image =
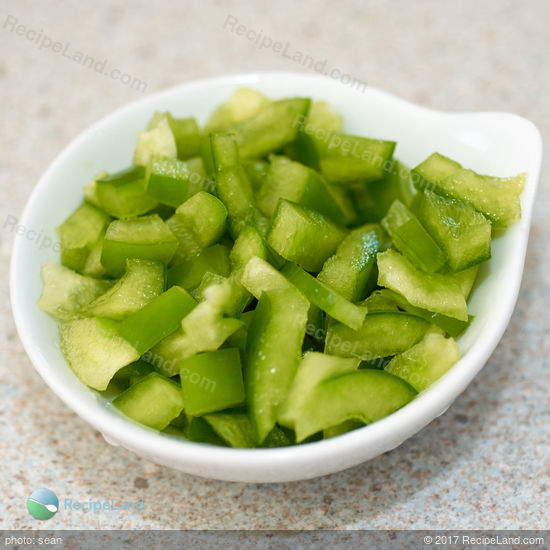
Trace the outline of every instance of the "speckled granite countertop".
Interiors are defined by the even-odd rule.
[[[77,500],[145,500],[144,511],[109,513],[63,512],[48,523],[47,528],[246,528],[310,529],[319,528],[549,528],[550,476],[550,294],[548,218],[550,192],[547,156],[534,217],[525,273],[518,305],[506,334],[484,370],[447,413],[397,449],[370,462],[344,472],[311,481],[262,486],[204,480],[162,467],[106,444],[102,437],[71,412],[39,379],[22,348],[14,328],[9,305],[7,272],[13,234],[3,225],[7,216],[18,216],[40,174],[67,143],[89,125],[123,104],[143,96],[140,91],[82,66],[50,47],[40,50],[35,40],[40,32],[74,52],[79,51],[146,83],[146,94],[199,77],[256,70],[302,70],[299,65],[224,28],[228,17],[320,60],[371,85],[431,107],[449,110],[499,110],[516,112],[536,122],[548,144],[550,137],[550,37],[548,30],[550,3],[543,0],[526,3],[500,0],[466,1],[432,0],[279,2],[148,2],[98,1],[84,12],[76,1],[39,3],[27,0],[1,2],[0,43],[1,136],[0,161],[0,269],[0,491],[3,498],[0,528],[32,528],[38,525],[26,512],[25,497],[40,485]],[[12,31],[14,19],[37,34],[21,36]]]

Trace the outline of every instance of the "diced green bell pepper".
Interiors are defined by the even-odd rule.
[[[440,194],[449,196],[471,204],[476,209],[490,219],[494,227],[507,227],[521,218],[521,212],[520,197],[525,184],[526,174],[519,174],[513,177],[496,177],[478,174],[474,171],[463,168],[460,164],[438,153],[434,153],[412,171],[414,184],[420,189],[427,188]]]
[[[265,260],[258,257],[253,257],[248,262],[240,275],[240,282],[255,298],[260,299],[263,292],[274,290],[297,290],[284,275]]]
[[[367,311],[366,307],[361,307],[354,304],[345,298],[335,290],[294,264],[289,262],[283,268],[281,272],[312,304],[314,304],[333,318],[351,328],[357,330],[361,327]]]
[[[187,162],[176,159],[171,159],[157,158],[153,157],[148,165],[146,178],[147,184],[147,194],[155,200],[161,203],[176,208],[184,202],[190,195],[190,180],[197,177],[196,169],[192,162]]]
[[[382,179],[369,182],[362,182],[350,185],[350,192],[360,223],[365,223],[380,222],[387,212],[394,200],[398,200],[408,207],[410,207],[414,194],[415,190],[412,183],[410,171],[400,162],[394,158],[391,163],[391,167],[385,171]]]
[[[42,293],[38,301],[38,305],[41,310],[60,320],[69,320],[84,312],[90,303],[109,289],[112,283],[108,281],[104,281],[81,275],[63,266],[48,262],[42,265],[41,274],[43,285]]]
[[[385,229],[392,238],[393,245],[412,262],[428,273],[432,273],[441,269],[447,260],[446,255],[412,212],[399,200],[395,200],[381,222]],[[446,223],[441,219],[441,223]]]
[[[347,420],[341,423],[323,430],[323,439],[326,439],[338,436],[348,432],[359,428],[365,425],[363,422],[356,420]]]
[[[306,98],[291,98],[268,103],[252,117],[235,126],[231,130],[235,134],[240,153],[243,158],[258,158],[277,151],[295,139],[302,117],[306,116],[310,106],[310,100]]]
[[[258,206],[266,216],[272,217],[280,197],[310,208],[319,212],[339,225],[345,223],[345,217],[343,213],[327,185],[315,171],[299,163],[282,156],[271,156],[269,170],[256,198]]]
[[[220,350],[197,354],[179,361],[181,384],[186,413],[195,416],[201,416],[206,413],[211,413],[235,406],[243,403],[245,398],[244,388],[239,349],[234,348],[228,348]]]
[[[74,320],[63,323],[59,326],[60,338],[60,348],[67,362],[76,375],[82,382],[90,387],[101,391],[106,389],[110,381],[116,372],[123,367],[139,359],[139,352],[118,334],[116,321],[95,317]]]
[[[251,118],[263,108],[271,102],[266,96],[256,90],[249,88],[238,88],[227,101],[215,109],[205,126],[205,132],[221,131],[225,130],[239,123]]]
[[[172,258],[178,246],[178,240],[158,215],[154,214],[149,216],[113,221],[107,229],[102,250],[101,262],[109,274],[116,276],[122,275],[125,270],[127,258],[138,258],[158,261],[166,265]]]
[[[198,156],[200,153],[200,130],[195,117],[181,118],[174,118],[170,113],[166,113],[167,119],[176,143],[177,153],[177,158],[184,160],[189,158]]]
[[[141,354],[150,349],[164,338],[178,329],[182,320],[196,305],[195,300],[182,287],[174,286],[153,299],[147,304],[121,321],[118,328],[121,335]]]
[[[403,379],[419,392],[428,388],[452,367],[460,358],[460,351],[453,338],[446,338],[439,329],[428,331],[420,342],[392,359],[384,369],[388,372]]]
[[[206,272],[212,272],[224,277],[228,276],[230,272],[230,262],[229,251],[226,246],[220,244],[216,244],[203,250],[198,255],[185,259],[181,263],[170,268],[167,273],[167,286],[170,287],[176,285],[183,287],[190,292],[196,289],[200,284]]]
[[[424,188],[415,198],[414,209],[420,220],[446,254],[449,268],[453,271],[461,271],[490,259],[491,255],[491,222],[469,204],[459,200],[448,197],[440,196]]]
[[[87,259],[92,249],[104,233],[110,218],[98,209],[90,204],[84,203],[78,208],[56,229],[60,239],[61,251],[61,262],[64,266],[77,271],[83,271]]]
[[[392,310],[398,306],[402,310],[412,315],[420,317],[442,329],[451,336],[456,337],[460,335],[469,325],[473,318],[470,314],[467,321],[463,321],[411,305],[403,296],[391,290],[385,288],[379,290],[374,293],[366,300],[363,303],[369,307],[369,311],[373,311],[372,300],[376,300],[380,305],[379,311],[385,311]]]
[[[286,200],[280,199],[272,219],[267,238],[268,244],[285,259],[296,263],[308,271],[313,272],[319,272],[327,258],[333,254],[346,235],[344,230],[322,215],[315,211]]]
[[[242,165],[247,175],[252,187],[253,192],[257,192],[261,187],[264,181],[266,176],[269,169],[269,163],[262,160],[245,160]]]
[[[96,207],[100,208],[99,200],[97,194],[97,187],[96,180],[100,179],[109,175],[107,171],[102,170],[83,187],[83,192],[86,202]]]
[[[171,232],[177,237],[179,244],[178,248],[171,263],[176,264],[199,253],[204,249],[216,243],[225,231],[226,225],[227,211],[223,203],[214,196],[204,191],[200,191],[187,200],[177,208],[176,213],[165,223]]]
[[[240,317],[242,313],[250,301],[251,297],[249,293],[240,283],[233,272],[229,277],[224,277],[216,273],[206,272],[199,286],[196,291],[196,298],[202,300],[208,293],[208,288],[213,285],[228,285],[230,289],[224,301],[223,310],[224,314],[230,317]]]
[[[203,293],[202,300],[182,321],[182,328],[166,337],[153,348],[150,355],[144,358],[153,364],[158,371],[167,376],[173,376],[179,373],[177,362],[182,359],[204,351],[213,351],[219,348],[229,336],[238,330],[244,324],[240,319],[225,317],[234,306],[236,300],[234,287],[230,280],[225,280],[219,284],[210,285]]]
[[[142,359],[138,359],[138,360],[122,368],[115,373],[113,380],[117,380],[129,382],[130,385],[136,382],[142,378],[153,372],[153,367],[148,363]]]
[[[287,146],[286,151],[292,158],[305,165],[313,168],[319,170],[319,158],[315,144],[315,139],[320,140],[325,139],[333,132],[340,132],[343,127],[343,120],[340,114],[335,113],[328,103],[320,101],[313,101],[309,110],[307,116],[300,120],[300,125],[295,140]]]
[[[251,258],[256,256],[262,259],[266,260],[268,256],[268,251],[265,242],[260,233],[254,226],[249,225],[242,228],[230,252],[231,267],[234,272],[245,267]]]
[[[103,247],[104,233],[93,246],[92,246],[84,264],[82,271],[83,274],[92,277],[96,277],[100,278],[106,276],[106,271],[101,262],[101,255]]]
[[[302,343],[305,333],[309,303],[299,292],[293,289],[264,291],[256,308],[247,339],[247,361],[245,367],[245,378],[246,392],[249,410],[256,434],[258,443],[262,443],[276,423],[279,408],[286,396],[293,379],[300,360]]]
[[[235,239],[245,225],[255,225],[257,214],[252,187],[244,169],[240,163],[237,145],[234,136],[222,134],[212,134],[210,138],[215,174],[216,190],[219,198],[227,207],[229,228],[232,235]]]
[[[346,299],[355,302],[363,299],[368,291],[368,285],[375,263],[377,254],[385,237],[381,227],[375,223],[354,229],[339,245],[334,255],[330,256],[324,263],[317,279],[337,291]]]
[[[306,354],[300,363],[293,381],[286,398],[280,408],[278,415],[278,419],[279,423],[290,428],[294,428],[296,420],[302,413],[302,409],[307,403],[310,396],[318,385],[324,380],[339,375],[351,372],[356,370],[359,364],[359,359],[354,359],[338,357],[316,352],[311,352]]]
[[[470,268],[454,273],[448,273],[458,284],[463,294],[465,299],[468,299],[470,295],[478,274],[480,265],[477,265]]]
[[[119,395],[113,403],[122,413],[136,421],[157,430],[163,430],[175,418],[179,416],[183,408],[183,399],[178,384],[156,373],[151,373]]]
[[[173,158],[177,158],[177,144],[167,116],[161,113],[155,113],[146,131],[139,131],[134,156],[134,165],[147,166],[153,157]]]
[[[393,355],[403,352],[418,342],[429,328],[430,324],[425,320],[419,317],[400,312],[376,312],[367,314],[360,330],[354,330],[340,323],[331,322],[328,326],[325,349],[325,353],[346,357],[356,357],[365,360],[370,360]]]
[[[203,417],[221,438],[229,445],[234,448],[252,448],[256,447],[255,433],[250,419],[246,413],[235,411],[229,412],[220,412],[207,414]]]
[[[104,317],[120,320],[137,311],[163,292],[164,288],[164,267],[160,262],[130,258],[126,262],[126,270],[123,276],[109,289],[91,303],[87,309],[86,314],[95,316]]]
[[[99,203],[102,209],[110,215],[117,218],[125,218],[137,216],[144,214],[155,208],[157,203],[153,198],[146,193],[146,168],[142,166],[134,166],[129,168],[96,180],[96,190]]]
[[[396,142],[349,135],[337,132],[333,132],[325,139],[315,141],[321,173],[329,183],[346,185],[358,181],[375,181],[381,179],[387,171],[391,169],[391,161]]]
[[[456,280],[449,276],[437,273],[425,273],[418,270],[406,257],[391,249],[377,255],[377,261],[379,273],[378,278],[378,285],[386,287],[402,295],[411,305],[463,321],[468,321],[467,305],[461,290]]]
[[[300,442],[314,433],[339,425],[348,420],[358,420],[364,423],[369,424],[385,417],[404,406],[416,396],[417,392],[403,380],[384,371],[373,369],[366,369],[340,375],[321,382],[314,390],[309,397],[306,404],[301,408],[301,414],[296,418],[294,423],[297,441]]]

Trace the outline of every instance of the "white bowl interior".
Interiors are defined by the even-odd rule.
[[[308,478],[336,471],[364,461],[392,448],[417,431],[446,409],[482,367],[502,336],[514,307],[521,280],[531,214],[539,173],[542,149],[540,134],[530,121],[507,113],[444,113],[423,108],[370,88],[361,93],[334,81],[317,76],[286,73],[266,73],[224,77],[185,85],[151,96],[118,111],[91,127],[64,150],[45,173],[30,198],[19,223],[25,228],[25,235],[16,237],[11,265],[11,292],[14,315],[21,339],[35,367],[50,386],[76,412],[102,432],[108,441],[119,444],[159,462],[198,475],[238,481],[282,481]],[[58,261],[55,229],[82,200],[82,187],[100,170],[114,171],[130,165],[137,131],[144,128],[154,110],[168,110],[177,116],[195,115],[202,124],[216,105],[225,100],[235,88],[244,85],[254,87],[271,97],[306,96],[327,101],[344,116],[346,132],[398,141],[395,156],[411,167],[436,150],[481,173],[506,176],[522,172],[528,172],[527,186],[522,196],[522,221],[493,241],[491,259],[484,270],[470,300],[470,310],[476,319],[458,342],[463,356],[459,363],[431,388],[398,412],[383,420],[335,439],[289,448],[266,450],[233,450],[186,442],[153,431],[125,419],[110,407],[105,399],[82,384],[67,366],[59,349],[56,322],[35,306],[41,292],[40,267],[44,261]]]

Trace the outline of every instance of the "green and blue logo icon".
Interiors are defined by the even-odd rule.
[[[33,492],[27,499],[27,508],[30,514],[35,518],[41,520],[49,519],[55,515],[59,508],[59,502],[57,496],[52,491],[42,488]]]

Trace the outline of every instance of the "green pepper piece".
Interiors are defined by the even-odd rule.
[[[446,254],[449,268],[453,271],[461,271],[490,259],[491,255],[491,222],[469,204],[456,199],[440,196],[424,188],[415,198],[414,209],[420,220]]]
[[[216,351],[202,353],[183,359],[179,363],[181,384],[186,413],[195,416],[201,416],[206,413],[211,413],[241,404],[245,398],[243,381],[239,350],[235,348],[226,348]]]
[[[270,228],[267,237],[268,244],[285,259],[296,263],[308,271],[319,272],[327,258],[333,254],[340,243],[346,235],[345,231],[316,211],[283,199],[280,199],[272,219]]]
[[[119,333],[141,354],[150,349],[164,338],[173,332],[179,327],[182,320],[196,305],[195,301],[182,287],[174,286],[162,294],[156,297],[140,309],[122,320],[119,326]]]
[[[189,417],[189,420],[183,431],[180,435],[191,441],[221,446],[227,446],[225,442],[214,430],[207,421],[200,417]]]
[[[411,179],[410,170],[396,159],[392,159],[390,167],[384,171],[382,179],[369,182],[360,182],[356,184],[350,184],[350,192],[360,223],[380,222],[387,212],[394,200],[399,200],[409,208],[415,192]]]
[[[65,267],[48,262],[43,264],[41,270],[41,276],[43,283],[42,293],[38,301],[38,305],[41,310],[60,320],[69,320],[84,312],[90,303],[110,288],[112,282],[99,280],[81,275]]]
[[[147,194],[160,203],[168,205],[176,208],[184,202],[190,195],[189,188],[191,179],[201,178],[201,175],[197,173],[194,163],[174,159],[152,158],[147,170]]]
[[[269,170],[257,196],[257,205],[266,216],[272,217],[280,197],[310,208],[319,212],[338,224],[345,224],[345,215],[339,207],[327,185],[315,171],[299,163],[282,156],[271,156]]]
[[[250,160],[242,162],[242,164],[245,171],[251,184],[253,192],[256,193],[261,187],[269,169],[269,163],[261,160]]]
[[[82,270],[82,273],[87,276],[101,278],[106,276],[106,271],[101,262],[101,255],[103,247],[104,233],[92,247],[87,257]]]
[[[367,311],[366,307],[360,307],[352,303],[336,291],[319,280],[307,273],[302,269],[294,264],[289,262],[282,268],[282,273],[311,303],[316,305],[333,318],[351,328],[357,330],[361,327]]]
[[[285,276],[266,261],[258,257],[252,257],[240,274],[240,282],[255,298],[260,299],[263,292],[273,290],[297,290],[289,281]]]
[[[216,191],[219,198],[226,206],[228,214],[229,230],[235,239],[245,225],[256,225],[257,210],[254,203],[254,198],[251,184],[239,160],[239,153],[234,136],[222,134],[211,134],[210,139],[215,173]]]
[[[210,132],[224,130],[252,117],[256,114],[266,105],[271,102],[265,95],[254,89],[250,88],[238,88],[226,102],[216,108],[208,120],[205,126],[205,131]]]
[[[162,113],[156,112],[152,118],[148,126],[146,131],[139,131],[134,156],[134,165],[148,166],[152,157],[173,158],[177,158],[177,146],[167,115]]]
[[[370,312],[375,311],[372,304],[374,300],[379,306],[378,311],[385,311],[394,310],[397,306],[406,312],[424,319],[430,323],[437,326],[453,337],[459,336],[469,325],[474,318],[470,314],[467,321],[463,321],[411,305],[403,296],[389,289],[381,289],[372,294],[363,303],[368,307]]]
[[[233,127],[231,131],[235,133],[240,153],[243,158],[258,158],[277,151],[295,139],[301,121],[306,116],[310,106],[310,100],[306,98],[293,98],[275,101],[267,104],[252,117]]]
[[[138,216],[143,214],[155,208],[157,204],[146,192],[146,169],[142,166],[135,166],[101,178],[96,180],[96,190],[99,203],[102,209],[110,215],[117,218],[124,218]]]
[[[341,423],[323,430],[323,439],[326,439],[338,436],[348,432],[359,428],[365,425],[363,422],[356,420],[347,420]]]
[[[138,258],[159,261],[165,265],[170,261],[178,246],[177,239],[158,215],[154,214],[149,216],[113,221],[109,226],[106,233],[102,252],[101,261],[108,273],[118,277],[124,273],[127,258]]]
[[[521,218],[521,212],[520,197],[526,181],[526,174],[522,173],[515,176],[506,178],[481,175],[471,170],[465,169],[458,163],[438,153],[434,153],[412,171],[414,184],[420,189],[427,188],[442,195],[446,195],[470,204],[490,219],[494,227],[507,227]]]
[[[247,414],[242,412],[232,411],[230,412],[222,412],[207,414],[203,417],[223,440],[229,445],[234,448],[252,448],[256,447],[255,434],[251,421]]]
[[[171,263],[177,264],[188,258],[197,254],[218,241],[225,231],[226,225],[227,211],[223,203],[214,196],[201,190],[178,207],[175,214],[165,223],[178,240],[179,245]]]
[[[151,373],[126,390],[114,399],[113,403],[123,414],[140,423],[157,430],[161,430],[167,427],[170,422],[180,414],[183,409],[183,399],[178,384],[156,373]]]
[[[310,396],[318,385],[324,380],[343,374],[357,370],[359,363],[359,359],[352,359],[332,356],[317,352],[308,352],[301,361],[287,396],[280,409],[278,415],[278,420],[280,424],[294,429],[296,421],[302,414],[302,410],[306,405]]]
[[[317,279],[337,291],[346,299],[355,302],[363,299],[368,291],[368,285],[376,259],[376,253],[380,250],[384,235],[381,227],[376,224],[369,224],[353,230],[339,245],[335,254],[326,260]]]
[[[420,342],[392,359],[385,368],[386,371],[403,379],[419,392],[423,391],[429,387],[451,368],[460,358],[459,348],[453,338],[446,338],[438,328],[437,330],[428,331]]]
[[[365,360],[370,360],[393,355],[403,352],[418,342],[429,328],[430,324],[425,320],[419,317],[400,312],[374,312],[367,315],[360,330],[354,330],[342,324],[333,322],[329,324],[326,339],[325,353],[346,357],[356,357]]]
[[[396,142],[349,135],[338,132],[333,132],[323,140],[315,140],[321,173],[329,183],[345,185],[358,181],[375,181],[381,179],[387,170],[391,169],[391,161]]]
[[[259,231],[254,226],[248,225],[242,229],[233,246],[230,253],[231,266],[233,271],[238,271],[245,267],[252,257],[257,257],[266,260],[268,256],[268,252],[266,244]]]
[[[153,372],[153,367],[148,363],[142,359],[138,359],[137,361],[130,364],[122,368],[116,372],[112,380],[118,380],[132,384],[136,382],[140,379]]]
[[[319,168],[319,158],[315,144],[315,140],[321,140],[325,139],[333,132],[341,132],[343,125],[343,120],[341,116],[333,111],[330,105],[325,102],[319,101],[314,101],[311,105],[308,114],[301,123],[295,139],[286,149],[289,155],[300,163],[318,170]]]
[[[137,311],[163,292],[164,288],[164,267],[160,262],[130,258],[126,262],[126,269],[124,275],[109,289],[90,304],[86,311],[87,315],[106,317],[119,320]]]
[[[78,208],[59,226],[56,229],[60,239],[61,249],[61,262],[64,266],[77,271],[83,271],[87,259],[92,249],[102,236],[109,221],[108,216],[90,204],[85,203]]]
[[[170,268],[167,273],[167,286],[170,287],[176,285],[183,287],[190,292],[198,288],[206,272],[214,273],[224,277],[228,276],[230,272],[230,260],[229,251],[227,247],[221,244],[217,244],[206,248],[195,256],[185,259],[181,263]]]
[[[392,238],[393,245],[412,262],[428,273],[432,273],[441,269],[448,258],[416,217],[405,205],[396,199],[381,222],[385,229]],[[441,223],[445,223],[442,219]]]
[[[300,442],[309,436],[318,432],[338,425],[349,420],[358,420],[366,424],[372,423],[387,416],[410,402],[418,393],[403,380],[384,371],[373,369],[366,369],[352,372],[331,378],[320,383],[308,398],[307,402],[301,410],[301,414],[295,419],[296,440]]]
[[[451,277],[437,273],[428,274],[420,271],[406,258],[397,252],[391,249],[377,255],[377,260],[379,273],[378,280],[379,285],[390,289],[402,295],[411,305],[463,321],[468,321],[467,305],[461,290],[456,280]]]
[[[183,160],[200,155],[200,130],[195,117],[181,118],[174,118],[170,113],[166,113],[167,119],[175,140],[178,158]]]
[[[105,170],[101,171],[93,178],[83,187],[83,191],[86,202],[96,207],[101,208],[97,194],[97,180],[109,175]]]
[[[235,289],[232,281],[226,279],[217,284],[213,284],[204,290],[201,302],[182,320],[181,329],[169,335],[156,345],[148,354],[144,355],[144,359],[153,364],[158,371],[167,376],[173,376],[180,373],[176,362],[200,352],[217,350],[228,338],[242,326],[243,322],[239,319],[224,316],[232,313],[237,298]]]
[[[245,378],[246,392],[249,410],[256,433],[258,443],[262,443],[276,423],[279,408],[286,397],[300,360],[302,343],[305,333],[309,303],[299,292],[293,289],[264,291],[256,308],[247,339],[247,361],[245,367]]]
[[[110,381],[116,372],[123,367],[139,359],[139,353],[125,340],[119,335],[116,322],[112,320],[94,317],[75,320],[63,323],[59,326],[60,340],[60,348],[67,362],[76,375],[83,383],[92,388],[101,391],[106,389]]]

